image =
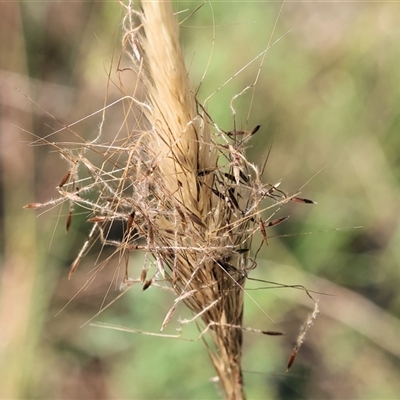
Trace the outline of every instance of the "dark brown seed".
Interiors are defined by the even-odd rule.
[[[239,205],[235,197],[234,196],[234,190],[233,188],[229,188],[228,191],[229,197],[233,204],[236,208],[237,209],[239,210]]]
[[[298,350],[299,349],[295,348],[292,353],[290,357],[287,365],[286,372],[288,372],[293,364],[293,362],[294,362],[297,355]]]
[[[305,204],[317,204],[317,202],[311,201],[313,200],[298,197],[294,197],[290,199],[291,201]]]
[[[95,217],[88,219],[87,222],[93,223],[97,223],[104,222],[107,218],[103,216],[95,216]]]
[[[226,173],[224,173],[225,177],[226,177],[233,182],[236,182],[236,180],[234,176],[234,175],[224,172]]]
[[[261,125],[258,125],[250,131],[246,131],[242,130],[237,131],[235,130],[227,132],[227,135],[231,137],[233,136],[240,135],[252,135],[254,134],[260,129]]]
[[[228,272],[228,273],[233,271],[237,271],[237,269],[231,264],[227,262],[217,260],[217,265],[221,267],[224,271]]]
[[[249,183],[249,179],[241,170],[239,171],[240,177],[245,183]]]
[[[69,211],[66,221],[66,231],[68,232],[70,228],[72,220],[72,211]]]
[[[266,227],[272,227],[277,225],[283,222],[289,218],[289,216],[283,216],[285,217],[281,217],[268,222],[268,223],[265,224]]]
[[[238,249],[235,251],[239,254],[242,254],[248,252],[249,250],[248,248],[244,248],[242,249]]]
[[[225,200],[225,196],[217,190],[213,188],[212,189],[213,193],[217,195],[217,196],[223,200]]]
[[[190,212],[187,213],[189,214],[187,214],[190,219],[195,223],[199,225],[204,228],[206,228],[205,224],[204,224],[198,216]]]
[[[259,129],[260,129],[261,125],[258,125],[254,128],[253,129],[251,132],[251,135],[255,134]]]
[[[204,176],[209,174],[215,170],[213,167],[212,169],[208,169],[200,170],[197,171],[197,176],[200,177]]]
[[[265,227],[264,222],[260,219],[259,223],[260,231],[263,237],[264,242],[268,245],[267,236],[266,228]]]
[[[152,283],[152,279],[145,281],[145,283],[143,285],[143,291],[147,290],[151,285]]]
[[[65,175],[62,179],[59,185],[59,188],[62,188],[63,187],[65,183],[67,183],[70,177],[71,173],[71,171],[68,171],[67,175],[66,173]]]
[[[143,284],[145,282],[147,274],[147,270],[146,269],[142,269],[140,276],[140,280]]]
[[[127,231],[131,231],[129,230],[131,229],[134,222],[135,212],[136,211],[132,211],[128,217],[127,222]]]

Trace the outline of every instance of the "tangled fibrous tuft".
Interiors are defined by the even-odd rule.
[[[92,213],[89,220],[93,225],[90,235],[69,271],[71,276],[94,241],[100,240],[105,244],[115,246],[117,252],[125,256],[134,251],[144,251],[152,256],[152,261],[147,260],[140,273],[140,281],[145,289],[157,282],[168,282],[177,295],[162,324],[162,329],[168,324],[178,304],[182,302],[192,310],[196,321],[211,340],[204,339],[226,397],[230,399],[244,398],[241,366],[244,287],[249,271],[256,267],[256,256],[250,257],[253,236],[257,233],[261,234],[261,246],[268,241],[267,229],[284,221],[287,217],[274,218],[276,211],[289,201],[313,203],[309,200],[287,195],[278,188],[279,183],[265,184],[261,182],[262,172],[245,157],[244,146],[259,129],[260,125],[249,131],[235,129],[226,133],[216,125],[207,111],[198,101],[188,78],[179,41],[179,26],[169,1],[142,2],[143,11],[136,11],[129,2],[125,7],[123,46],[131,61],[145,94],[144,101],[128,95],[129,109],[138,124],[125,140],[110,144],[100,144],[101,132],[95,141],[84,144],[82,151],[60,150],[62,156],[71,164],[71,169],[59,183],[60,198],[44,204],[33,203],[27,207],[34,208],[68,202],[72,205],[66,222],[69,229],[73,207],[79,205]],[[125,228],[122,240],[109,240],[107,231],[114,221],[123,221]],[[128,286],[139,281],[130,279],[127,268],[123,283]],[[82,179],[79,173],[82,169],[88,172],[88,178]],[[261,214],[270,209],[270,216],[266,221]],[[88,151],[96,155],[92,160]]]

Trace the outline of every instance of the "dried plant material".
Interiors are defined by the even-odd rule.
[[[289,358],[286,370],[286,372],[288,372],[292,366],[294,362],[300,348],[304,341],[306,334],[311,327],[313,325],[314,321],[319,313],[319,308],[318,301],[315,301],[308,292],[307,292],[309,296],[314,302],[314,308],[312,313],[308,316],[306,321],[300,330],[299,334],[297,338],[296,343],[292,352]]]
[[[297,197],[292,197],[290,200],[294,202],[306,204],[318,204],[315,201],[308,199]]]
[[[268,245],[268,241],[266,229],[264,222],[260,216],[259,223],[260,231],[261,233],[265,244]]]
[[[25,209],[35,209],[45,207],[49,205],[46,203],[41,203],[33,202],[35,203],[30,203],[22,207]]]
[[[237,131],[236,130],[228,132],[227,133],[228,136],[231,137],[235,137],[236,135],[243,136],[248,136],[243,140],[246,140],[252,136],[260,129],[261,125],[258,125],[250,131],[245,131],[241,130]]]
[[[152,283],[152,279],[150,279],[144,282],[142,290],[144,291],[148,289],[151,285]]]
[[[280,182],[274,184],[262,183],[260,170],[248,160],[245,154],[245,143],[261,129],[259,124],[251,130],[237,130],[235,121],[233,130],[225,132],[216,125],[211,116],[199,102],[189,80],[179,40],[179,25],[173,11],[170,1],[142,1],[142,11],[135,10],[130,1],[125,7],[123,46],[131,61],[130,68],[136,72],[145,95],[145,100],[126,95],[123,100],[129,102],[128,111],[134,113],[135,127],[128,129],[127,137],[106,145],[100,144],[102,131],[95,140],[84,144],[79,152],[63,151],[63,156],[71,165],[71,171],[63,177],[58,188],[60,198],[44,204],[32,203],[25,208],[36,208],[67,203],[70,207],[79,206],[90,212],[89,222],[94,224],[88,237],[70,269],[69,279],[95,241],[100,241],[104,245],[114,246],[121,259],[126,261],[123,289],[141,282],[143,291],[167,281],[176,298],[161,324],[161,331],[168,325],[179,303],[185,304],[193,313],[193,318],[180,321],[181,325],[194,322],[198,325],[217,374],[225,399],[244,399],[243,378],[241,366],[243,330],[273,336],[280,336],[284,333],[272,330],[256,330],[243,327],[244,286],[249,273],[257,264],[250,254],[253,236],[261,233],[263,245],[268,243],[267,229],[285,221],[288,217],[272,218],[278,210],[290,201],[315,204],[310,200],[289,196],[279,188]],[[143,251],[147,254],[138,279],[129,279],[127,258],[131,251]],[[117,220],[125,227],[120,240],[109,239],[110,225]],[[79,169],[84,169],[90,178],[80,178]],[[267,221],[262,214],[274,207]],[[67,231],[70,226],[72,215],[70,210],[67,219]],[[88,150],[92,151],[98,159],[89,157]],[[153,275],[147,276],[149,268],[153,268]],[[231,111],[235,115],[233,104],[232,98]]]
[[[71,175],[71,171],[68,171],[66,175],[62,178],[59,184],[59,188],[61,188],[68,182]]]
[[[78,267],[81,260],[81,257],[78,256],[71,265],[68,277],[69,280],[74,273]]]
[[[134,223],[135,212],[134,211],[129,214],[126,225],[126,232],[129,233],[129,232],[132,228]]]
[[[140,275],[140,282],[144,284],[146,280],[147,274],[147,269],[143,268]]]
[[[273,336],[280,336],[285,335],[284,333],[277,331],[262,331],[263,334]]]
[[[160,331],[163,331],[164,329],[168,324],[172,316],[176,309],[177,305],[177,303],[174,303],[174,304],[167,313],[161,325],[161,327]]]
[[[69,211],[67,216],[66,223],[65,228],[66,226],[66,232],[68,232],[70,228],[72,221],[72,211]]]
[[[265,222],[265,227],[273,227],[278,225],[285,221],[290,217],[288,216],[284,216],[270,221],[269,222]]]
[[[107,221],[107,217],[101,216],[95,216],[95,217],[88,219],[87,222],[94,223],[98,223]]]
[[[169,2],[143,2],[143,13],[127,8],[124,43],[138,71],[143,71],[142,80],[148,91],[148,102],[142,110],[146,116],[149,124],[147,131],[141,138],[142,152],[147,157],[132,155],[139,159],[136,165],[151,164],[157,159],[157,168],[151,170],[151,185],[144,186],[153,200],[139,206],[144,225],[151,228],[151,238],[148,242],[148,250],[163,262],[163,267],[180,299],[194,312],[194,320],[201,319],[206,327],[212,326],[209,335],[213,343],[208,348],[226,398],[243,398],[241,362],[242,343],[243,287],[249,270],[247,253],[254,233],[260,229],[267,244],[266,226],[260,216],[256,218],[264,207],[264,202],[269,196],[275,204],[284,201],[288,197],[274,185],[263,185],[259,178],[258,169],[248,161],[244,153],[244,142],[259,130],[260,124],[250,131],[235,130],[225,133],[216,127],[209,114],[199,105],[188,77],[179,43],[178,25]],[[162,324],[162,329],[167,325],[176,307],[176,303],[167,314]],[[286,218],[272,221],[269,226],[275,226]],[[222,136],[227,145],[221,145],[218,140]],[[272,336],[281,334],[274,331],[268,331]],[[132,24],[137,18],[141,23]],[[236,137],[244,138],[236,143]]]

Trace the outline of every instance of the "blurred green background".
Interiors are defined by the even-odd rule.
[[[182,38],[188,66],[195,88],[202,81],[198,99],[207,101],[208,110],[222,129],[232,130],[233,121],[229,105],[232,97],[253,82],[260,66],[259,59],[218,90],[231,77],[271,43],[252,98],[251,89],[236,102],[238,127],[262,125],[247,150],[254,162],[261,163],[272,144],[264,179],[270,182],[282,181],[281,188],[292,194],[302,187],[302,195],[318,202],[316,206],[289,204],[280,214],[291,214],[291,219],[270,232],[269,246],[263,249],[252,277],[289,285],[300,285],[329,295],[319,295],[321,312],[305,341],[290,372],[284,372],[298,332],[313,305],[304,292],[249,281],[244,325],[255,328],[285,331],[287,336],[280,338],[245,333],[243,369],[248,399],[398,399],[400,391],[399,199],[400,115],[400,3],[383,2],[287,2],[280,13],[280,2],[209,2],[182,24]],[[69,282],[68,269],[82,245],[89,230],[85,215],[75,216],[70,233],[65,234],[65,209],[56,208],[45,213],[21,209],[24,204],[57,197],[56,187],[69,167],[52,148],[28,146],[35,138],[50,135],[48,141],[76,141],[69,131],[54,134],[59,128],[84,118],[72,129],[87,141],[95,138],[102,115],[92,113],[121,96],[115,74],[120,54],[122,8],[118,2],[15,2],[0,2],[0,169],[1,234],[0,329],[0,398],[81,399],[192,399],[219,398],[211,379],[214,374],[201,340],[193,342],[146,336],[83,325],[96,315],[102,304],[119,295],[116,272],[117,260],[113,259],[92,284],[81,291],[97,259],[95,248]],[[122,325],[128,328],[157,332],[174,296],[154,288],[144,292],[136,286],[99,316],[96,321]],[[110,138],[122,125],[123,107],[119,104],[107,110],[104,132]],[[179,15],[181,21],[201,2],[178,2],[176,10],[191,10]],[[138,277],[143,259],[131,256],[132,276]],[[195,339],[197,330],[189,325],[182,336]],[[167,333],[173,334],[178,326],[172,322]],[[125,90],[134,85],[127,74]],[[72,297],[72,302],[56,316]]]

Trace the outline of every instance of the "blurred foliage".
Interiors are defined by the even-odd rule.
[[[290,373],[283,373],[298,331],[313,304],[302,291],[249,281],[244,325],[287,332],[283,340],[246,332],[243,365],[248,398],[284,398],[381,399],[398,398],[400,358],[399,234],[400,74],[400,50],[399,3],[379,2],[290,2],[284,5],[272,2],[238,2],[210,1],[182,23],[182,36],[188,67],[201,102],[207,99],[207,109],[222,129],[231,130],[234,123],[229,105],[233,96],[255,81],[261,57],[238,74],[237,72],[269,46],[256,86],[235,102],[237,127],[262,125],[247,150],[260,165],[271,150],[265,172],[265,181],[282,181],[282,188],[292,194],[300,188],[303,195],[319,202],[317,206],[292,204],[280,212],[292,218],[270,232],[269,246],[263,249],[253,277],[290,285],[300,285],[329,295],[314,295],[320,299],[321,314],[307,336]],[[95,398],[190,399],[219,398],[211,380],[212,369],[201,341],[183,341],[96,328],[86,324],[105,303],[119,295],[118,287],[121,275],[114,258],[90,286],[84,286],[98,256],[94,248],[71,280],[67,280],[68,268],[83,243],[89,228],[84,214],[75,216],[68,236],[64,232],[66,210],[53,209],[36,219],[33,211],[22,210],[23,204],[57,197],[56,187],[69,166],[46,147],[27,146],[37,137],[47,136],[49,141],[77,141],[68,130],[56,133],[62,127],[84,118],[73,130],[87,141],[97,135],[101,114],[91,115],[103,107],[107,92],[107,104],[121,96],[117,81],[108,79],[108,71],[115,72],[121,52],[119,27],[124,12],[118,2],[6,2],[0,4],[0,85],[1,222],[0,363],[0,398],[82,399]],[[136,286],[102,313],[96,320],[157,333],[174,297],[153,287],[144,293]],[[104,128],[111,137],[121,123],[121,105],[109,108]],[[177,10],[194,10],[201,2],[177,2]],[[142,263],[140,256],[131,256],[131,269],[137,275]],[[195,326],[184,329],[184,337],[197,338]],[[176,333],[172,322],[167,334]],[[178,15],[182,21],[189,11]]]

